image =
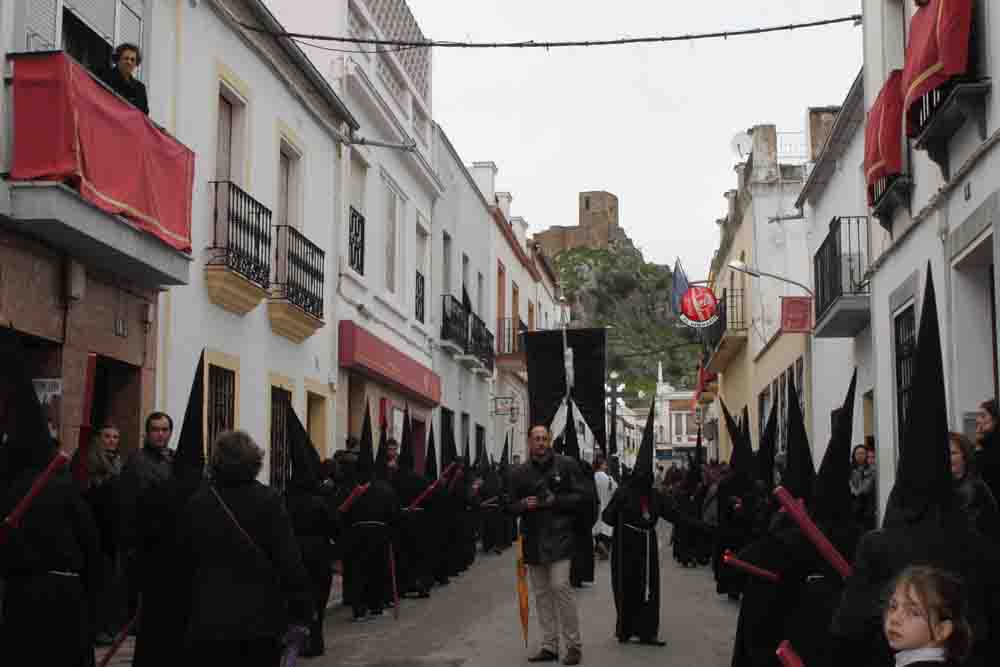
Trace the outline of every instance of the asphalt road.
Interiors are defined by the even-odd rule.
[[[523,643],[515,594],[514,550],[509,550],[501,555],[480,555],[472,568],[445,588],[436,588],[430,600],[403,600],[397,622],[389,611],[378,621],[359,624],[351,623],[349,609],[338,606],[331,609],[326,622],[327,655],[299,663],[308,667],[367,665],[375,667],[488,667],[527,664],[526,657],[536,649],[539,632],[533,615],[528,650]],[[671,560],[668,529],[660,529],[662,603],[660,637],[668,642],[665,648],[618,644],[613,635],[615,618],[608,563],[598,561],[595,587],[578,590],[584,664],[623,667],[646,665],[653,661],[663,667],[729,667],[738,610],[737,604],[715,594],[709,568],[682,569]]]

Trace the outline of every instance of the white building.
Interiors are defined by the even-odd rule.
[[[663,380],[662,361],[658,365],[658,373],[656,391],[656,407],[654,427],[654,438],[657,458],[663,460],[675,458],[679,453],[695,448],[697,439],[697,416],[694,406],[694,390],[678,390]]]
[[[815,464],[819,465],[832,433],[832,412],[842,406],[854,368],[858,371],[852,443],[861,444],[874,436],[874,402],[876,382],[872,360],[873,348],[870,324],[868,272],[874,249],[883,246],[885,232],[867,213],[863,168],[865,107],[864,98],[864,76],[861,72],[851,87],[797,202],[807,219],[808,256],[813,258],[810,284],[816,293],[816,320],[811,345],[811,441]]]
[[[874,379],[874,428],[879,460],[879,489],[892,488],[909,395],[914,343],[929,262],[937,293],[951,429],[969,433],[973,429],[972,416],[981,401],[997,396],[997,275],[994,269],[1000,246],[997,181],[1000,176],[1000,106],[990,94],[993,60],[987,55],[1000,49],[1000,14],[989,11],[990,3],[974,3],[971,32],[979,38],[972,40],[966,72],[921,73],[916,54],[934,52],[935,42],[920,43],[912,40],[914,22],[934,22],[955,7],[933,0],[922,8],[912,3],[889,3],[867,0],[864,4],[864,71],[865,107],[870,113],[882,92],[894,93],[904,109],[903,118],[887,121],[887,132],[911,130],[901,141],[900,155],[885,156],[902,162],[898,173],[885,174],[885,180],[868,184],[874,191],[872,214],[887,232],[873,247],[870,271],[871,335],[875,350],[869,363]],[[890,75],[897,69],[905,70],[901,80]],[[887,493],[880,493],[880,509],[884,509]],[[869,114],[867,132],[876,131]],[[911,35],[908,55],[903,36]],[[957,31],[959,41],[968,37],[968,32]],[[925,31],[936,39],[936,30]]]

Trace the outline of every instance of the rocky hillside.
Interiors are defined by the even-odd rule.
[[[648,398],[655,393],[657,362],[663,361],[664,380],[678,388],[694,388],[699,350],[696,334],[673,315],[670,306],[672,275],[668,267],[645,262],[640,252],[630,248],[602,250],[576,248],[558,254],[553,261],[572,308],[574,326],[609,326],[609,369],[619,370],[631,393],[642,389]]]

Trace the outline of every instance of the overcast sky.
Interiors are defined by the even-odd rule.
[[[691,279],[704,278],[719,237],[716,221],[725,211],[723,192],[736,186],[731,137],[756,124],[772,123],[785,132],[803,132],[807,106],[840,105],[861,65],[861,28],[850,23],[785,33],[673,44],[542,50],[478,50],[438,49],[434,52],[433,113],[465,161],[493,160],[499,167],[498,188],[514,194],[512,213],[526,217],[533,233],[554,224],[576,224],[578,191],[607,190],[619,196],[622,226],[651,262],[671,263],[680,256]],[[704,0],[700,2],[621,0],[612,3],[586,0],[408,0],[426,36],[433,39],[480,41],[603,39],[627,36],[669,35],[784,24],[860,13],[860,0]]]

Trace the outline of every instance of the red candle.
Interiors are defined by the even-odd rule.
[[[757,577],[776,583],[780,583],[780,576],[772,571],[759,567],[737,558],[731,551],[724,552],[724,563],[742,570]]]
[[[794,650],[788,640],[784,640],[779,646],[776,652],[776,654],[783,667],[804,667],[804,664],[800,657]]]
[[[797,524],[803,533],[813,544],[819,553],[845,580],[852,574],[852,567],[811,519],[802,504],[795,499],[785,488],[779,486],[773,493],[788,514]]]
[[[60,468],[70,461],[70,456],[64,452],[60,450],[40,475],[35,480],[26,495],[22,498],[3,522],[3,530],[0,534],[0,541],[5,541],[9,530],[18,526],[23,516],[37,497]]]
[[[341,512],[347,512],[356,500],[358,498],[365,493],[369,489],[370,483],[363,484],[365,485],[356,486],[346,500],[339,506],[338,510]]]

